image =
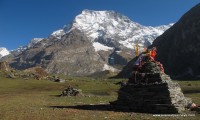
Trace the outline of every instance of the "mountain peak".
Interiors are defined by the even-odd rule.
[[[108,13],[116,13],[116,12],[112,10],[108,11],[110,10],[101,10],[97,11],[95,10],[83,9],[85,10],[82,10],[81,14],[86,14],[99,13],[105,13],[103,14]]]
[[[28,48],[32,47],[36,44],[44,39],[45,38],[33,38],[28,45]]]
[[[150,45],[156,37],[157,37],[170,27],[173,25],[169,24],[171,25],[162,25],[157,27],[145,26],[142,25],[136,22],[131,21],[128,17],[114,11],[97,11],[84,9],[80,14],[76,16],[72,24],[72,29],[78,29],[87,35],[91,40],[96,42],[96,41],[106,45],[106,46],[111,47],[116,46],[116,43],[121,43],[117,46],[122,46],[128,48],[133,49],[133,45],[138,41],[146,47]],[[107,44],[109,41],[109,45]]]

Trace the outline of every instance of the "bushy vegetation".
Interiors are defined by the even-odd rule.
[[[195,117],[156,117],[151,114],[141,113],[121,112],[110,109],[107,105],[111,101],[117,100],[117,92],[121,85],[114,84],[122,81],[126,81],[122,79],[95,79],[87,77],[70,77],[60,76],[67,80],[65,83],[58,83],[46,80],[40,80],[40,81],[32,79],[27,80],[21,79],[13,79],[0,77],[0,119],[5,120],[68,120],[103,120],[107,119],[112,120],[124,120],[147,119],[198,119],[200,115],[196,113]],[[182,88],[185,95],[192,98],[194,102],[200,105],[200,81],[178,81]],[[75,88],[82,89],[84,96],[68,97],[58,97],[64,89],[69,86],[71,86]]]

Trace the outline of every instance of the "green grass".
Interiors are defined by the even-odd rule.
[[[99,79],[97,80],[92,78],[86,77],[69,77],[61,76],[68,80],[66,83],[57,83],[45,80],[32,80],[12,79],[4,78],[0,77],[0,120],[108,120],[132,120],[139,119],[137,120],[146,119],[181,119],[198,119],[200,115],[196,113],[196,117],[155,117],[151,114],[136,113],[126,112],[119,112],[106,110],[97,106],[100,104],[109,104],[109,102],[117,99],[117,92],[120,86],[113,84],[123,80],[115,80]],[[184,92],[186,97],[191,97],[195,103],[200,104],[200,81],[177,81],[180,85]],[[56,96],[62,93],[60,92],[70,85],[81,90],[86,96],[68,97],[58,97]],[[87,106],[92,106],[92,109],[87,109]],[[82,108],[76,107],[80,105],[84,106]]]
[[[181,87],[183,92],[186,97],[188,97],[192,98],[193,102],[198,104],[199,106],[200,104],[200,81],[195,81],[197,80],[193,81],[177,81]]]

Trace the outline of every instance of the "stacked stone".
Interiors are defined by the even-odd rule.
[[[82,95],[82,93],[80,89],[76,89],[70,86],[68,88],[61,92],[63,93],[59,96],[75,96]]]
[[[116,108],[123,109],[131,111],[141,112],[154,113],[180,113],[186,109],[187,105],[191,103],[191,99],[185,98],[178,83],[172,81],[169,76],[164,73],[161,68],[159,63],[155,61],[153,61],[149,59],[144,59],[143,64],[140,68],[136,70],[134,67],[133,72],[127,84],[121,87],[118,93],[118,100],[110,103]]]
[[[164,74],[160,65],[161,65],[160,63],[153,60],[147,55],[143,56],[143,58],[141,62],[141,66],[140,67],[136,66],[134,66],[131,76],[129,79],[128,83],[140,84],[151,83],[162,82],[161,75],[162,74]],[[168,78],[166,79],[170,79],[169,76],[167,76]]]

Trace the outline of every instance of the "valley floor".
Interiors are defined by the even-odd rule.
[[[117,98],[117,92],[120,87],[120,85],[113,84],[121,81],[125,81],[121,79],[107,79],[97,80],[90,78],[80,77],[78,78],[66,78],[67,81],[64,83],[57,83],[45,80],[28,80],[16,79],[0,78],[0,120],[132,120],[139,119],[137,120],[148,119],[170,119],[168,120],[177,119],[184,120],[193,119],[200,119],[200,114],[192,112],[184,115],[177,114],[177,116],[156,116],[152,114],[128,112],[116,111],[109,107],[108,105],[110,101],[115,101]],[[186,96],[192,98],[194,103],[200,105],[200,81],[177,81],[180,85],[185,95]],[[68,87],[69,85],[75,88],[81,89],[84,95],[85,96],[67,97],[57,97],[64,89]]]

